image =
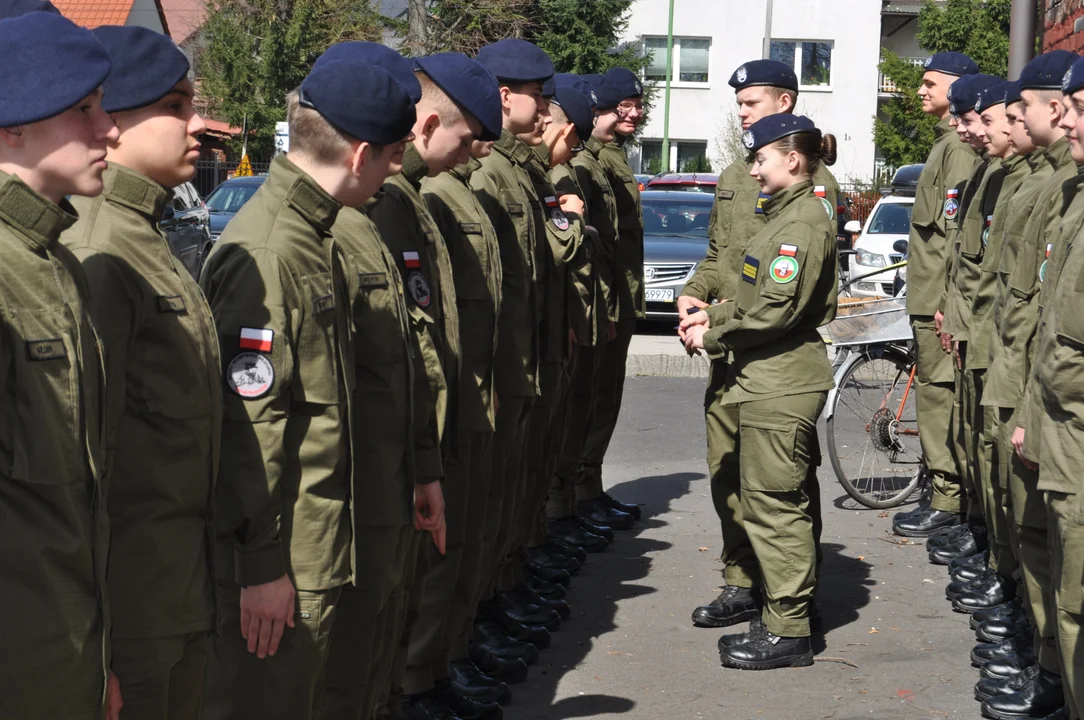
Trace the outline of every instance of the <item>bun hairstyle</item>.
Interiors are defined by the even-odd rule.
[[[824,134],[821,143],[821,162],[827,166],[833,166],[837,159],[837,142],[836,137],[832,134]]]
[[[807,170],[810,176],[814,175],[821,164],[828,166],[834,165],[837,159],[837,141],[835,136],[831,134],[822,135],[818,130],[794,133],[783,137],[774,142],[783,153],[796,152],[805,157],[807,161]]]

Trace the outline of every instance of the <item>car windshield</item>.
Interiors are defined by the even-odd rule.
[[[713,195],[708,202],[696,202],[680,199],[666,200],[658,199],[644,200],[643,207],[645,236],[673,236],[707,238],[708,224],[712,207]]]
[[[235,213],[249,200],[258,189],[259,185],[247,184],[231,184],[227,183],[220,186],[208,197],[205,203],[210,211],[218,212]]]
[[[868,223],[867,234],[886,234],[909,235],[913,203],[880,203]]]

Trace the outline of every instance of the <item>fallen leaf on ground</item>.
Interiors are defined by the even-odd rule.
[[[865,556],[861,556],[861,555],[857,557],[857,560],[861,561],[865,559]]]
[[[707,552],[709,549],[709,547],[703,546],[702,546],[697,549],[701,552]]]
[[[885,518],[889,517],[889,513],[887,511],[883,511],[878,514],[879,519],[880,518]]]
[[[936,715],[946,717],[950,716],[947,711],[935,710],[928,710],[928,714],[932,715]]]
[[[890,626],[890,630],[899,631],[900,631],[900,628],[895,626]]]
[[[617,651],[610,651],[606,654],[614,656],[627,656],[631,657],[632,655],[633,654]]]
[[[871,628],[868,634],[874,634],[879,633],[879,630],[875,627],[871,627]]]

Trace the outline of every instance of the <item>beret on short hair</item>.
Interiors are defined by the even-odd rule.
[[[109,53],[112,69],[103,84],[102,108],[107,112],[112,113],[148,106],[162,98],[187,76],[191,64],[186,56],[168,36],[137,26],[101,26],[92,31]]]
[[[935,71],[950,75],[961,76],[977,74],[979,69],[976,63],[968,56],[959,52],[941,52],[927,57],[923,64],[924,71]]]
[[[447,52],[418,59],[415,64],[454,101],[477,119],[482,128],[481,140],[494,141],[500,138],[503,124],[503,114],[499,86],[495,77],[481,64],[461,53]]]
[[[554,67],[551,59],[543,50],[533,43],[517,38],[507,38],[481,48],[477,54],[476,60],[492,72],[498,80],[510,82],[543,82],[554,75]]]
[[[752,86],[769,86],[798,91],[798,79],[792,67],[779,61],[767,59],[749,61],[736,69],[727,83],[737,91]]]
[[[414,73],[413,64],[399,53],[393,49],[379,43],[364,41],[349,41],[330,46],[315,62],[314,68],[323,63],[335,60],[352,60],[382,67],[404,86],[415,104],[421,99],[421,86]]]
[[[416,120],[415,107],[406,89],[385,69],[379,66],[348,60],[333,60],[314,68],[301,84],[299,91],[299,101],[302,106],[314,109],[333,126],[358,140],[379,145],[385,145],[399,142],[409,135]]]
[[[753,152],[784,137],[801,132],[814,132],[819,135],[820,131],[808,117],[784,113],[766,116],[752,125],[743,133],[742,141],[747,150]]]

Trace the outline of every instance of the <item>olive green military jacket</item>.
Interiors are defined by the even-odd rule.
[[[637,181],[628,162],[624,146],[625,137],[618,135],[616,140],[603,146],[596,156],[606,172],[616,200],[618,220],[617,224],[618,238],[615,254],[614,287],[617,297],[618,319],[627,320],[646,317],[644,281],[644,234],[642,205]]]
[[[404,285],[394,257],[382,240],[378,230],[364,210],[380,202],[380,192],[361,209],[343,207],[339,212],[331,229],[332,239],[343,254],[351,309],[354,369],[351,424],[354,448],[353,481],[354,515],[357,523],[366,526],[408,525],[413,523],[414,455],[414,356],[409,315],[404,297]]]
[[[422,193],[430,214],[446,244],[451,264],[460,331],[461,359],[458,398],[458,425],[461,433],[491,432],[495,430],[494,382],[495,356],[498,339],[497,320],[500,311],[502,269],[496,231],[470,186],[470,177],[480,166],[480,161],[473,159],[467,163],[423,182]]]
[[[945,117],[935,127],[936,137],[917,185],[909,239],[909,256],[907,278],[907,310],[911,316],[932,316],[945,306],[947,288],[945,267],[950,258],[948,240],[950,231],[955,229],[960,200],[949,195],[971,172],[976,154],[973,149],[959,138]]]
[[[411,318],[415,359],[414,382],[414,407],[416,484],[436,482],[443,476],[442,443],[445,437],[456,437],[454,423],[458,384],[454,380],[459,374],[459,323],[452,269],[447,247],[420,194],[421,180],[428,174],[428,168],[413,143],[407,143],[402,172],[389,178],[383,187],[383,196],[366,211],[379,230],[381,238],[390,251],[405,282],[406,307]]]
[[[1011,156],[1002,162],[1000,188],[995,199],[992,191],[988,196],[988,202],[984,202],[983,230],[977,243],[972,237],[969,245],[962,247],[962,254],[979,264],[980,274],[971,302],[971,326],[968,349],[965,360],[965,368],[971,370],[989,370],[996,329],[992,310],[998,287],[998,270],[1004,244],[1004,232],[1011,201],[1027,178],[1032,175],[1032,168],[1026,156]]]
[[[101,710],[108,662],[108,611],[105,576],[108,542],[108,521],[104,503],[105,446],[104,441],[105,390],[102,353],[86,305],[88,289],[80,263],[57,238],[77,220],[70,203],[53,204],[13,176],[0,172],[0,376],[0,558],[4,581],[4,607],[0,622],[0,675],[4,691],[0,696],[0,718],[97,718]]]
[[[1067,206],[1042,283],[1040,318],[1037,337],[1038,351],[1025,399],[1025,411],[1031,411],[1025,436],[1039,434],[1043,415],[1062,427],[1058,433],[1066,432],[1074,441],[1053,443],[1055,450],[1049,457],[1038,453],[1028,456],[1040,462],[1039,490],[1079,493],[1084,487],[1080,469],[1084,461],[1084,451],[1078,441],[1084,431],[1084,288],[1084,243],[1079,242],[1079,235],[1084,229],[1084,172],[1064,183],[1064,202]],[[1044,473],[1041,468],[1055,466],[1057,471]]]
[[[575,171],[570,162],[549,169],[548,176],[557,193],[558,199],[565,195],[575,195],[583,201],[585,206],[582,226],[583,236],[578,250],[568,265],[569,274],[568,289],[568,303],[569,323],[575,335],[576,343],[581,346],[592,347],[605,342],[608,315],[602,288],[602,281],[595,272],[597,251],[601,242],[597,229],[592,226],[584,191],[578,181]]]
[[[492,154],[481,160],[481,165],[470,177],[471,186],[495,229],[499,243],[502,271],[501,306],[498,318],[498,337],[495,377],[498,396],[517,397],[535,397],[538,393],[537,383],[539,328],[538,293],[536,286],[536,244],[538,240],[533,206],[534,188],[524,164],[532,150],[506,130],[494,145]]]
[[[766,217],[762,205],[768,196],[762,194],[759,183],[749,174],[752,164],[740,159],[730,164],[718,178],[714,202],[709,220],[709,245],[705,259],[699,263],[680,293],[708,302],[714,299],[732,299],[739,288],[739,273],[749,241],[763,229]],[[820,163],[812,179],[812,187],[824,187],[824,197],[820,199],[824,210],[833,221],[840,193],[836,179],[824,165]]]
[[[577,213],[565,213],[559,204],[557,192],[549,177],[550,150],[545,144],[534,147],[524,166],[532,182],[542,213],[539,226],[543,228],[547,242],[537,244],[538,255],[536,267],[545,268],[544,282],[540,288],[541,312],[540,341],[540,360],[544,362],[567,362],[570,356],[569,335],[570,323],[569,295],[570,267],[576,259],[583,244],[583,218]]]
[[[342,206],[284,155],[275,157],[267,180],[231,221],[206,262],[200,281],[217,327],[224,364],[224,414],[216,515],[219,544],[216,569],[219,577],[246,586],[267,583],[287,574],[298,589],[314,591],[330,589],[353,581],[355,549],[353,540],[351,402],[354,380],[348,293],[341,254],[329,233]]]
[[[990,340],[990,362],[984,384],[982,404],[994,407],[1016,408],[1022,399],[1025,378],[1024,366],[1031,329],[1027,329],[1029,323],[1019,317],[1022,310],[1027,312],[1028,302],[1022,302],[1011,289],[1010,279],[1024,244],[1024,232],[1045,187],[1054,171],[1045,148],[1040,148],[1027,156],[1029,174],[1004,206],[1004,212],[995,213],[994,225],[1001,224],[1001,245],[999,254],[988,253],[984,259],[984,273],[991,264],[996,275],[996,285],[990,317],[994,326]],[[1024,336],[1019,336],[1019,331],[1027,331]]]
[[[615,321],[620,317],[619,298],[620,294],[617,288],[619,270],[617,263],[617,244],[619,239],[617,199],[608,174],[598,159],[604,146],[598,139],[592,137],[585,145],[584,149],[576,154],[571,161],[577,184],[581,190],[588,222],[596,231],[598,239],[593,248],[592,261],[607,321]],[[603,328],[602,332],[604,338],[607,330]]]
[[[108,583],[113,619],[113,637],[137,638],[187,634],[211,629],[214,617],[212,557],[215,548],[212,511],[219,460],[222,413],[221,362],[213,319],[199,286],[173,254],[157,224],[170,194],[165,188],[141,174],[112,162],[105,174],[105,191],[97,198],[74,198],[80,219],[61,239],[81,262],[90,286],[90,311],[106,355],[108,403],[106,441],[110,481],[107,499],[111,532]]]
[[[946,267],[950,269],[946,278],[946,295],[943,310],[942,332],[952,335],[954,340],[968,342],[971,316],[971,304],[981,273],[982,240],[985,223],[984,207],[992,190],[991,182],[997,177],[1001,167],[1001,159],[984,157],[982,162],[977,164],[964,192],[965,198],[961,205],[957,219],[957,230],[948,238],[953,250],[947,259]]]
[[[768,223],[749,243],[739,274],[735,299],[707,308],[712,327],[704,337],[704,346],[712,360],[728,359],[726,387],[722,402],[729,404],[832,389],[833,379],[824,344],[816,329],[834,319],[837,307],[838,255],[833,226],[817,196],[811,194],[811,182],[802,181],[778,193],[763,203]]]
[[[1010,292],[1006,306],[1002,331],[1002,345],[1011,352],[1008,379],[1020,385],[1020,400],[1009,407],[1016,406],[1015,420],[1018,426],[1026,428],[1033,417],[1037,420],[1042,408],[1037,393],[1030,392],[1038,347],[1037,335],[1043,300],[1040,290],[1044,287],[1043,279],[1047,277],[1048,257],[1056,246],[1065,210],[1064,185],[1075,178],[1077,172],[1067,138],[1061,138],[1046,149],[1046,155],[1053,172],[1046,181],[1025,224],[1019,253],[1008,280]],[[1025,449],[1029,457],[1036,457],[1038,452],[1038,433],[1026,434]],[[1013,335],[1011,347],[1005,343],[1006,333]]]
[[[1084,176],[1078,166],[1077,174],[1062,183],[1060,221],[1055,220],[1056,229],[1047,235],[1047,248],[1036,276],[1040,287],[1036,298],[1038,305],[1038,321],[1034,340],[1028,354],[1029,372],[1022,403],[1018,415],[1018,426],[1026,428],[1024,452],[1027,457],[1043,462],[1040,452],[1040,432],[1044,413],[1058,423],[1075,422],[1075,427],[1084,427],[1080,419],[1084,407],[1079,404],[1082,389],[1072,385],[1080,380],[1080,349],[1074,316],[1080,315],[1080,297],[1074,291],[1081,269],[1079,257],[1073,253],[1076,237],[1084,227]],[[1077,493],[1077,488],[1062,482],[1066,479],[1052,473],[1045,478],[1040,472],[1039,489]],[[1038,262],[1033,254],[1032,265]]]

